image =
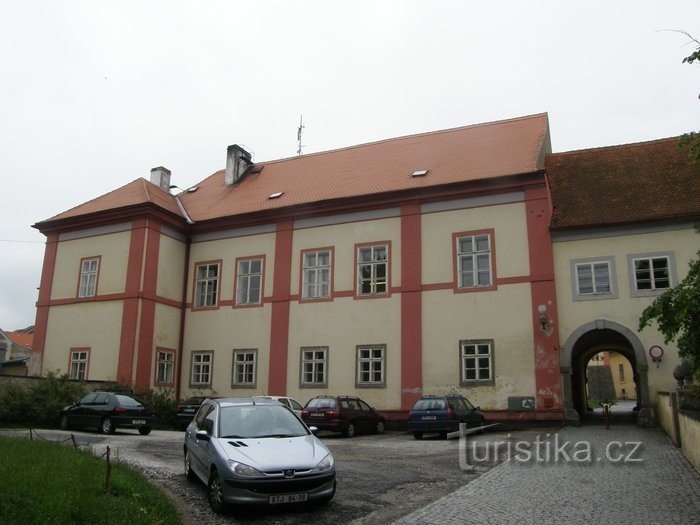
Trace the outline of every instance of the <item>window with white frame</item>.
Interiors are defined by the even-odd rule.
[[[92,297],[96,295],[99,269],[99,258],[100,257],[81,259],[80,280],[78,293],[78,297]]]
[[[385,387],[386,353],[386,345],[371,345],[366,346],[357,346],[357,370],[356,387]]]
[[[493,285],[492,274],[492,265],[491,238],[489,234],[458,236],[456,240],[458,277],[458,288],[489,287]]]
[[[254,388],[256,384],[257,358],[257,349],[246,349],[244,350],[233,350],[233,357],[232,387],[237,387]]]
[[[260,304],[261,300],[261,290],[262,282],[263,262],[262,258],[253,258],[247,259],[239,260],[237,264],[237,278],[236,305],[243,305]]]
[[[204,263],[196,266],[195,304],[195,308],[200,308],[213,307],[217,305],[217,301],[219,277],[219,263]]]
[[[87,375],[89,356],[89,349],[76,349],[70,351],[70,365],[69,378],[73,380],[87,380]]]
[[[191,368],[190,385],[199,387],[210,386],[212,381],[213,351],[197,351],[191,353]]]
[[[592,262],[590,263],[578,263],[576,266],[576,275],[578,291],[578,295],[590,295],[611,294],[610,269],[608,262]]]
[[[156,380],[156,384],[166,385],[173,383],[174,373],[174,352],[170,351],[158,350],[157,355]]]
[[[485,383],[492,384],[494,380],[493,369],[493,340],[465,340],[460,342],[461,380],[463,384],[472,384]]]
[[[358,267],[358,295],[375,295],[386,294],[388,290],[388,246],[384,244],[370,246],[358,247],[357,255]]]
[[[302,347],[301,352],[301,378],[300,383],[302,387],[327,387],[328,347]]]
[[[302,299],[323,299],[330,298],[331,266],[331,252],[328,250],[320,250],[322,251],[304,252],[303,258]]]
[[[637,291],[658,290],[664,290],[670,288],[670,282],[669,259],[666,255],[658,257],[651,257],[635,258],[633,262],[636,287]]]

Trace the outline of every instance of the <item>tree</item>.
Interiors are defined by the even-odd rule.
[[[691,158],[695,161],[700,161],[700,133],[692,132],[680,136],[679,144],[680,148],[687,148]],[[689,38],[695,47],[694,51],[688,56],[683,58],[682,63],[692,64],[696,61],[700,62],[700,42],[690,34],[684,31],[676,31],[683,34]]]
[[[675,287],[658,296],[642,313],[639,324],[639,331],[650,325],[655,321],[667,344],[675,339],[681,357],[689,360],[692,364],[695,377],[700,379],[700,251],[697,251],[698,259],[690,262],[688,275]],[[700,228],[696,229],[700,234]]]

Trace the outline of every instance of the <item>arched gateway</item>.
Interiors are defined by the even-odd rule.
[[[615,351],[627,358],[633,369],[637,392],[637,424],[641,426],[653,426],[655,422],[654,411],[650,403],[648,383],[648,365],[644,347],[634,332],[619,323],[603,319],[598,319],[577,328],[567,339],[562,350],[560,363],[562,378],[564,417],[568,424],[579,424],[587,409],[586,400],[585,368],[591,357],[600,351]]]

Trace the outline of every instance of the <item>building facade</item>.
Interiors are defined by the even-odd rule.
[[[161,167],[151,171],[151,182],[141,179],[34,226],[48,237],[40,290],[32,365],[34,373],[61,371],[77,379],[112,380],[142,390],[167,387],[179,398],[194,394],[239,395],[289,395],[303,402],[318,394],[355,394],[386,413],[402,417],[420,395],[461,392],[494,419],[560,420],[567,414],[573,420],[580,385],[568,369],[589,356],[588,332],[595,330],[634,331],[633,310],[645,302],[630,296],[625,313],[608,314],[603,301],[579,300],[567,293],[572,265],[599,256],[623,258],[651,252],[641,245],[622,248],[615,239],[601,252],[609,235],[592,237],[560,222],[545,159],[557,173],[559,158],[551,153],[547,116],[543,114],[406,137],[271,162],[255,163],[242,147],[228,147],[225,168],[177,195],[170,194],[170,171]],[[655,332],[621,349],[615,336],[604,341],[610,348],[636,359],[635,372],[646,371],[645,345],[659,340]],[[649,390],[663,385],[649,374],[637,380],[644,408],[650,408]],[[693,254],[676,249],[675,263],[682,264]]]

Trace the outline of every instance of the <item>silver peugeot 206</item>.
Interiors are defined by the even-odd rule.
[[[314,501],[328,502],[334,497],[336,487],[334,459],[329,450],[292,411],[275,400],[254,398],[219,398],[205,400],[185,432],[184,461],[186,476],[191,480],[199,479],[206,484],[209,503],[214,512],[223,513],[229,504],[281,504]]]

